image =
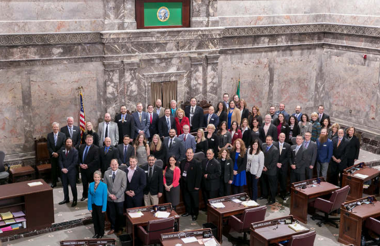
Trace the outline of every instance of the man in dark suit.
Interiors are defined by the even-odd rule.
[[[59,203],[59,205],[66,204],[64,203],[69,203],[70,199],[69,198],[68,185],[70,184],[71,189],[73,197],[72,207],[75,207],[77,204],[77,196],[76,179],[77,169],[76,167],[78,163],[78,151],[73,147],[72,138],[67,138],[65,142],[65,147],[62,152],[59,156],[59,165],[61,172],[61,176],[64,194],[64,200]]]
[[[284,133],[280,133],[279,137],[279,141],[274,143],[274,145],[279,151],[279,159],[277,165],[277,177],[279,181],[280,185],[280,197],[284,200],[286,196],[287,192],[287,187],[288,169],[291,164],[291,148],[290,144],[286,143],[285,140],[286,137]]]
[[[326,118],[330,120],[330,119],[329,115],[325,114],[324,111],[324,107],[323,105],[319,105],[318,108],[318,120],[321,125]]]
[[[79,149],[79,145],[81,144],[81,134],[80,129],[78,126],[74,126],[74,118],[72,117],[67,117],[67,126],[62,127],[60,130],[60,131],[66,135],[66,138],[70,137],[72,139],[73,145],[75,148]]]
[[[192,219],[193,221],[197,220],[198,215],[199,211],[199,189],[201,185],[202,173],[201,163],[193,159],[194,153],[190,147],[186,152],[186,160],[181,162],[181,186],[183,198],[186,210],[186,213],[181,216],[186,217],[192,214]]]
[[[128,143],[130,143],[130,137],[127,135],[126,134],[123,138],[123,143],[118,145],[117,149],[118,151],[118,157],[119,169],[126,171],[126,168],[129,167],[129,161],[130,157],[134,155],[135,153],[134,147]]]
[[[166,162],[167,162],[169,157],[174,156],[175,156],[177,161],[180,161],[184,159],[185,157],[185,150],[183,141],[177,137],[175,137],[176,135],[176,131],[175,129],[171,129],[169,132],[169,137],[165,137],[164,139],[164,143],[167,148],[167,158]]]
[[[145,172],[142,168],[138,167],[137,166],[137,159],[135,156],[131,156],[133,157],[130,157],[130,165],[126,170],[127,181],[126,196],[126,208],[130,208],[143,206],[142,205],[143,197],[143,192],[146,185],[146,177]]]
[[[110,166],[111,160],[114,159],[118,159],[119,157],[117,148],[111,145],[111,138],[107,137],[104,139],[105,146],[101,147],[99,153],[100,166],[102,173],[103,177],[105,172],[106,171],[107,171]]]
[[[262,173],[262,179],[260,179],[262,187],[262,198],[268,198],[268,202],[267,205],[271,205],[277,201],[275,199],[277,191],[277,165],[279,158],[279,151],[273,144],[273,138],[269,134],[266,138],[266,142],[263,146],[264,156],[265,156],[264,163],[264,167]],[[268,193],[269,190],[269,195]]]
[[[126,135],[130,136],[131,140],[133,140],[135,135],[135,126],[134,119],[132,115],[127,114],[127,109],[125,105],[123,105],[119,108],[121,113],[116,115],[114,120],[117,124],[118,126],[119,138],[119,142],[117,143],[122,144],[123,142],[123,137]]]
[[[340,173],[340,184],[342,184],[342,176],[343,170],[347,167],[347,163],[348,147],[347,149],[348,144],[348,140],[344,138],[344,130],[339,128],[338,133],[338,137],[336,137],[332,139],[333,143],[333,155],[329,167],[330,165],[330,173],[329,182],[338,185],[338,177]]]
[[[149,117],[147,113],[142,111],[143,109],[142,103],[138,103],[136,106],[136,110],[138,110],[131,115],[134,117],[135,127],[135,137],[136,137],[140,134],[144,133],[146,138],[148,139],[150,138],[150,134],[149,130],[150,122]]]
[[[271,123],[272,119],[270,115],[266,115],[265,118],[265,124],[259,128],[259,137],[260,139],[263,143],[267,141],[266,140],[267,136],[271,136],[273,140],[273,141],[277,141],[277,135],[278,137],[277,131],[277,127]]]
[[[81,201],[83,201],[87,199],[88,195],[88,189],[89,183],[93,182],[93,176],[94,172],[100,168],[99,165],[99,147],[93,145],[93,136],[91,135],[87,135],[85,140],[86,144],[81,145],[79,149],[79,161],[82,181],[83,187],[83,195],[81,199]]]
[[[175,121],[174,116],[170,115],[170,109],[165,109],[165,115],[158,120],[158,130],[159,134],[161,137],[165,137],[169,136],[169,131],[170,129],[174,129],[177,130]]]
[[[296,138],[296,145],[292,145],[291,148],[292,152],[291,169],[291,175],[290,179],[291,183],[297,182],[305,180],[305,167],[306,165],[304,159],[305,159],[304,155],[303,144],[303,137],[299,134]]]
[[[47,136],[47,145],[50,157],[51,167],[51,176],[52,182],[51,186],[52,188],[56,187],[56,184],[58,180],[58,176],[60,176],[59,164],[59,160],[58,158],[61,153],[62,148],[63,149],[66,137],[65,133],[59,132],[59,124],[55,121],[52,125],[53,132],[49,133]]]
[[[302,107],[298,105],[297,105],[295,109],[295,113],[291,115],[293,116],[298,120],[296,121],[300,122],[302,118],[302,114],[303,115],[301,111],[302,109]]]
[[[210,124],[213,124],[217,130],[219,126],[219,116],[214,113],[214,111],[215,111],[213,106],[210,106],[209,109],[208,114],[204,115],[204,121],[203,126],[207,126],[206,127]]]
[[[150,124],[149,128],[150,136],[149,142],[152,139],[154,134],[158,134],[158,124],[159,118],[158,114],[154,113],[153,110],[153,106],[149,104],[147,108],[147,112],[149,117]]]
[[[163,191],[163,169],[155,165],[156,159],[153,155],[149,155],[151,156],[148,156],[148,163],[142,166],[142,169],[145,171],[146,175],[146,185],[144,191],[144,202],[145,206],[156,205],[160,204],[159,203],[159,199],[162,195]]]
[[[313,178],[313,172],[317,157],[317,145],[315,142],[311,141],[311,136],[313,135],[309,132],[306,132],[305,135],[305,139],[303,142],[305,168],[307,169],[305,171],[306,175],[306,179],[310,179]]]
[[[202,169],[203,173],[202,182],[202,190],[203,200],[207,203],[208,200],[211,199],[218,197],[219,186],[220,182],[221,170],[221,166],[219,162],[214,158],[214,153],[213,149],[208,149],[206,154],[207,158],[202,161]]]
[[[204,116],[203,109],[195,104],[197,104],[197,102],[195,98],[191,98],[190,102],[190,106],[185,107],[185,111],[186,117],[190,118],[189,119],[191,132],[196,132],[199,128],[203,127],[203,118]]]

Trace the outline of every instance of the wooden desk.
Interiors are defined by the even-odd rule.
[[[344,185],[349,185],[350,189],[349,193],[347,197],[347,201],[351,201],[357,199],[362,198],[363,194],[363,188],[364,182],[375,178],[379,176],[380,174],[380,170],[366,166],[364,163],[361,163],[345,169],[343,173],[342,183],[342,187],[346,186]],[[374,186],[373,182],[370,187],[367,190],[367,194],[374,194],[376,189],[378,185]],[[355,174],[360,174],[369,176],[367,178],[363,179],[356,177],[355,178]],[[361,170],[357,170],[353,173],[351,173],[351,171],[356,169],[360,169]],[[363,168],[358,167],[363,164]]]
[[[60,241],[60,246],[67,246],[65,245],[74,246],[112,246],[110,245],[114,246],[116,245],[116,241],[115,239],[111,239],[104,238],[100,239],[92,239],[74,240],[66,240]]]
[[[50,227],[54,220],[53,190],[44,180],[40,179],[37,180],[27,181],[9,184],[0,186],[0,213],[8,212],[8,211],[12,212],[23,211],[25,214],[26,224],[26,228],[22,227],[17,230],[7,231],[0,234],[0,237],[7,237],[13,235]],[[42,185],[31,187],[27,184],[33,182],[41,182]]]
[[[153,210],[153,206],[147,206],[145,207],[139,207],[128,209],[127,210],[127,223],[126,230],[127,228],[127,233],[131,234],[133,242],[133,246],[135,245],[136,229],[137,226],[145,226],[147,225],[149,221],[155,220],[159,220],[162,218],[155,218]],[[170,203],[166,203],[164,204],[160,204],[157,206],[165,206],[167,207],[167,211],[171,213],[169,217],[174,217],[177,222],[179,228],[179,216],[174,210],[170,211],[171,205]],[[136,218],[132,218],[129,216],[129,212],[137,212],[140,211],[144,214],[142,217]]]
[[[197,246],[201,245],[200,242],[203,243],[203,233],[206,232],[215,240],[218,245],[220,245],[220,244],[212,235],[212,231],[209,229],[198,229],[200,230],[180,231],[181,232],[167,233],[161,234],[161,238],[160,240],[162,245],[165,246],[174,246],[178,244],[180,244],[188,246]],[[192,236],[196,237],[198,240],[198,242],[184,244],[181,238],[189,237],[193,237]]]
[[[285,216],[287,217],[276,218],[278,219],[269,220],[253,223],[250,230],[250,245],[253,246],[269,246],[269,245],[291,239],[291,236],[305,233],[311,231],[307,228],[303,231],[297,232],[290,228],[288,222],[295,223],[293,216]]]
[[[380,202],[376,200],[374,196],[371,196],[354,200],[342,204],[341,208],[340,219],[340,225],[338,242],[346,244],[353,244],[357,246],[361,246],[361,238],[363,226],[365,220],[370,217],[375,217],[375,218],[380,216]],[[373,204],[364,204],[357,206],[351,210],[348,208],[358,202],[362,202],[368,200],[369,197],[372,197],[374,200]]]
[[[235,199],[239,199],[241,197],[245,197],[246,199],[250,199],[249,198],[246,193],[242,193],[234,195],[226,196],[208,200],[207,217],[207,222],[209,223],[213,223],[217,228],[217,237],[216,237],[220,243],[222,243],[223,225],[223,220],[233,215],[237,215],[243,213],[245,209],[250,208],[244,206],[240,203],[236,203],[230,200],[237,198]],[[210,202],[221,202],[224,204],[225,208],[215,208],[210,205]],[[229,228],[226,226],[223,227],[227,230]]]
[[[309,202],[314,200],[319,197],[326,195],[331,194],[332,191],[339,189],[340,188],[330,183],[324,181],[323,177],[320,178],[321,182],[320,185],[314,183],[315,187],[311,187],[314,181],[316,182],[317,178],[307,180],[293,183],[291,189],[291,195],[290,214],[294,216],[294,218],[306,224],[307,222],[308,206]],[[305,185],[308,187],[305,189],[300,188]]]

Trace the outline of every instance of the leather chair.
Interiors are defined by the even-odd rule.
[[[6,183],[4,184],[8,183],[9,173],[10,172],[7,172],[5,167],[6,165],[4,164],[5,154],[3,151],[0,151],[0,183]]]
[[[198,152],[196,153],[195,153],[193,158],[199,160],[197,161],[201,161],[206,158],[204,153],[202,152]]]
[[[380,222],[379,220],[372,217],[369,217],[365,222],[365,227],[370,231],[378,235],[380,235]],[[380,245],[380,240],[376,240],[370,243],[365,242],[367,243],[364,245],[369,245],[367,246],[374,245]],[[371,236],[370,233],[369,235]]]
[[[174,232],[174,218],[168,218],[166,219],[162,219],[150,221],[149,222],[146,231],[142,226],[138,226],[138,236],[144,245],[156,244],[160,243],[160,238],[162,233]]]
[[[329,200],[326,200],[321,198],[317,198],[314,203],[313,206],[315,209],[320,211],[324,213],[324,217],[319,215],[315,213],[312,217],[313,221],[314,220],[316,219],[321,221],[316,224],[320,227],[324,224],[329,222],[333,224],[339,229],[339,225],[334,221],[337,221],[341,218],[330,218],[329,215],[330,214],[335,211],[339,210],[340,207],[342,203],[344,203],[346,199],[349,192],[350,188],[347,184],[346,186],[333,192],[332,192],[331,196]]]
[[[316,232],[314,231],[309,231],[309,232],[297,235],[293,235],[291,239],[289,241],[288,246],[312,246],[314,245],[314,241],[316,236]]]
[[[228,222],[231,229],[240,233],[244,232],[244,242],[247,238],[246,232],[248,232],[252,223],[260,221],[264,221],[267,208],[265,207],[267,206],[259,206],[261,207],[249,208],[251,209],[246,209],[242,215],[235,216],[233,215],[229,218],[229,222]]]
[[[155,163],[155,166],[157,166],[163,169],[164,168],[164,164],[162,160],[161,159],[157,159]]]

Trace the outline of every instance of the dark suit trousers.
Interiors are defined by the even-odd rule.
[[[269,196],[267,195],[270,195],[270,200],[268,201],[275,202],[275,199],[277,191],[277,176],[275,175],[268,175],[264,173],[261,177],[262,180],[263,178],[262,184],[261,182],[262,186],[263,197],[268,197],[269,200]]]
[[[70,185],[73,197],[73,201],[77,201],[77,197],[76,178],[76,169],[75,169],[70,173],[65,174],[63,173],[62,172],[61,176],[64,194],[64,199],[65,201],[69,201],[69,194],[68,185]]]
[[[306,179],[305,177],[305,173],[296,173],[292,168],[291,170],[290,177],[291,183],[302,181]]]
[[[314,168],[312,169],[309,168],[309,166],[308,164],[305,168],[305,171],[306,179],[312,179],[313,177]]]
[[[61,176],[61,172],[59,167],[58,158],[57,156],[57,158],[51,157],[51,172],[52,184],[55,185],[58,181],[58,177]]]
[[[139,207],[143,206],[143,194],[139,194],[132,197],[131,197],[127,195],[125,195],[126,201],[126,207],[129,208]]]
[[[219,197],[224,196],[229,196],[231,193],[231,184],[223,182],[225,181],[221,179],[220,182]]]
[[[237,186],[233,185],[232,190],[233,188],[233,194],[237,194],[245,192],[244,191],[244,186]]]
[[[107,201],[107,214],[111,224],[111,230],[115,230],[115,232],[122,230],[123,214],[123,212],[124,202],[113,202]]]
[[[280,188],[280,194],[283,196],[285,196],[287,192],[287,169],[285,170],[281,169],[283,168],[278,168],[277,171],[277,177],[279,182]]]
[[[199,210],[199,190],[197,190],[189,191],[188,188],[186,181],[182,183],[185,185],[181,186],[182,188],[183,186],[183,199],[185,204],[186,212],[192,215],[198,216]]]
[[[328,182],[332,183],[333,184],[338,186],[338,183],[339,175],[340,173],[342,177],[342,174],[339,169],[339,164],[333,161],[332,161],[329,166],[329,177]]]
[[[89,172],[91,171],[81,169],[81,175],[83,187],[83,192],[82,197],[87,198],[88,196],[88,189],[89,183],[93,182],[93,172]]]
[[[102,206],[97,206],[94,204],[92,204],[92,219],[94,224],[95,234],[96,234],[100,236],[104,236],[105,220],[105,213],[102,213]]]

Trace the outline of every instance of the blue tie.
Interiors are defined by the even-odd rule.
[[[125,145],[124,150],[124,157],[123,159],[124,163],[123,161],[124,165],[126,163],[127,155],[127,145]]]
[[[82,162],[84,162],[86,158],[88,152],[89,146],[86,146],[85,150],[84,150]]]
[[[270,147],[269,145],[266,150],[266,152],[269,151]]]
[[[170,128],[170,123],[169,118],[167,118],[167,123],[168,131],[169,133],[171,126]]]

